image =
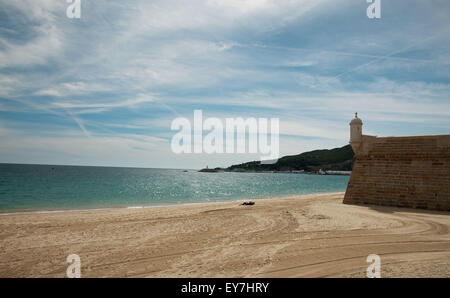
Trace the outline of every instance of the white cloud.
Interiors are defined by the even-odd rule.
[[[45,0],[38,0],[40,1],[32,0],[10,1],[5,0],[1,0],[1,5],[7,8],[11,9],[15,9],[19,11],[25,15],[29,19],[35,21],[51,21],[55,19],[55,13],[61,12],[65,13],[65,8],[66,6],[65,1]]]
[[[12,76],[8,76],[6,75],[0,74],[0,96],[4,97],[8,97],[12,95],[14,93],[15,89],[19,87],[20,83],[20,81],[16,78]]]
[[[54,107],[68,109],[92,108],[106,108],[106,109],[126,107],[132,107],[144,103],[154,102],[155,98],[151,95],[145,94],[139,94],[138,97],[116,102],[96,103],[74,102],[55,102],[52,104]]]
[[[3,46],[0,52],[0,67],[10,67],[17,66],[26,67],[38,64],[43,64],[47,63],[49,59],[58,55],[63,46],[63,36],[62,32],[55,22],[53,13],[59,6],[60,8],[62,3],[52,4],[59,1],[9,1],[6,3],[1,3],[7,7],[11,6],[19,10],[30,20],[24,20],[31,22],[36,25],[31,26],[28,30],[32,30],[35,36],[23,44],[14,43],[4,38],[0,37],[0,41]],[[16,15],[17,18],[22,18],[22,15]],[[17,11],[12,10],[12,14]]]
[[[38,91],[34,93],[34,95],[41,96],[62,97],[60,96],[62,96],[60,92],[61,91],[59,91],[55,89],[49,88],[51,89],[43,89]]]
[[[78,164],[91,165],[104,165],[133,166],[150,167],[156,163],[153,162],[155,154],[164,154],[164,149],[161,144],[167,141],[161,139],[149,136],[129,135],[103,136],[95,136],[87,137],[76,132],[72,131],[60,131],[60,136],[22,136],[20,131],[14,131],[14,133],[8,135],[4,142],[0,142],[0,150],[2,153],[2,161],[17,162],[24,162],[53,164],[57,163],[64,164],[68,164],[67,160],[69,159]],[[15,160],[3,160],[4,156],[15,156]],[[167,144],[168,150],[171,144]],[[159,163],[158,166],[164,166]]]
[[[41,34],[42,35],[23,45],[14,45],[5,41],[2,41],[6,48],[0,52],[0,67],[23,66],[28,66],[36,64],[43,64],[47,62],[49,58],[55,56],[62,47],[63,43],[61,40],[61,32],[55,27],[51,26],[47,28],[40,28]]]
[[[185,2],[165,0],[163,1],[154,1],[140,5],[138,15],[134,14],[132,19],[129,24],[138,31],[129,32],[125,35],[147,33],[154,34],[166,31],[193,29],[198,29],[209,30],[213,27],[217,29],[224,28],[228,28],[240,25],[245,21],[246,25],[252,26],[257,25],[255,21],[265,19],[269,24],[269,20],[276,18],[278,22],[271,22],[270,28],[284,25],[286,21],[299,16],[307,12],[314,7],[327,1],[315,0],[220,0],[190,1],[188,6],[183,4]]]
[[[321,138],[338,140],[342,140],[348,137],[348,132],[343,128],[346,127],[346,122],[333,121],[324,119],[323,121],[316,120],[305,118],[301,118],[297,120],[288,120],[280,119],[280,134],[292,136],[303,136],[317,138]]]
[[[111,87],[103,84],[97,83],[89,83],[77,81],[78,82],[68,82],[59,84],[55,87],[44,89],[38,90],[33,94],[39,96],[64,97],[77,96],[86,94],[90,94],[96,92],[101,92],[110,91]]]

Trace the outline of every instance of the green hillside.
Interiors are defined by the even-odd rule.
[[[298,171],[303,170],[307,172],[312,172],[320,170],[318,169],[329,170],[349,171],[352,169],[354,153],[350,145],[347,145],[343,147],[332,149],[316,150],[292,156],[287,156],[280,158],[275,164],[262,164],[258,161],[249,162],[237,165],[230,166],[227,170],[232,171],[289,171],[294,170]]]

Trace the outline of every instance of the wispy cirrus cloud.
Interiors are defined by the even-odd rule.
[[[37,1],[25,0],[23,1],[2,1],[2,11],[8,23],[3,22],[2,27],[5,33],[14,38],[6,38],[0,34],[0,42],[2,49],[0,52],[0,67],[28,67],[36,64],[41,65],[47,63],[50,58],[57,56],[63,47],[63,33],[55,21],[58,17],[54,16],[65,7],[61,1],[41,0]],[[21,35],[29,37],[25,41]],[[6,25],[11,27],[5,27]]]
[[[53,102],[52,104],[54,107],[68,109],[77,109],[84,108],[82,109],[91,108],[104,108],[108,109],[113,108],[132,107],[144,103],[153,102],[156,100],[153,96],[146,94],[139,94],[138,97],[118,102],[93,103],[88,103],[80,102],[76,103],[72,102]]]

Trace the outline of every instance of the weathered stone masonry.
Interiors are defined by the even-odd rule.
[[[351,124],[351,135],[350,142],[355,153],[355,161],[353,169],[344,199],[344,203],[353,204],[365,204],[384,205],[450,211],[450,135],[443,135],[396,137],[379,137],[362,135],[362,122],[356,115]]]

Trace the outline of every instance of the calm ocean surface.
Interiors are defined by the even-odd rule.
[[[297,174],[271,173],[200,173],[194,170],[185,171],[181,170],[161,169],[91,167],[32,165],[22,165],[0,164],[0,211],[17,210],[81,209],[88,208],[124,207],[161,205],[221,201],[249,198],[266,198],[280,196],[345,191],[349,178],[348,176],[328,176]]]

